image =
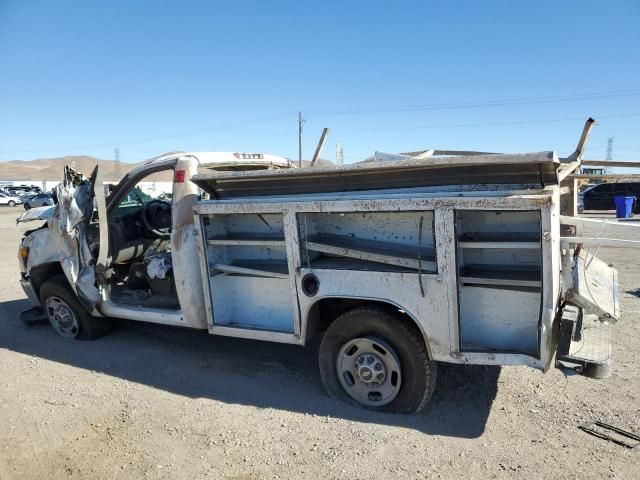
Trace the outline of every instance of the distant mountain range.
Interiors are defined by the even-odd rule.
[[[68,165],[87,176],[91,173],[95,166],[99,165],[104,181],[117,182],[129,171],[142,163],[126,163],[100,159],[90,156],[69,156],[50,158],[43,158],[29,161],[19,160],[0,162],[0,181],[12,180],[17,181],[62,181],[63,167]],[[166,172],[151,176],[150,181],[171,181],[171,175]],[[335,165],[330,161],[321,158],[317,165],[321,167],[330,167]],[[307,167],[310,162],[305,160],[303,164]]]
[[[76,170],[88,176],[97,164],[100,168],[105,181],[119,181],[126,173],[140,163],[124,163],[111,160],[98,159],[91,156],[66,156],[54,158],[44,158],[28,161],[20,160],[0,162],[0,180],[51,181],[62,180],[63,166],[69,165]]]

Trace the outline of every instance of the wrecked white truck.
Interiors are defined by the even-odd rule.
[[[107,197],[97,175],[85,179],[67,168],[56,206],[27,211],[21,220],[46,219],[45,225],[26,233],[20,248],[21,283],[35,307],[24,313],[25,322],[45,316],[59,335],[70,338],[96,338],[108,332],[111,317],[201,329],[213,334],[301,345],[320,335],[319,371],[328,393],[371,409],[395,412],[416,412],[426,405],[435,387],[437,362],[494,365],[525,365],[546,371],[555,363],[595,377],[607,376],[610,363],[609,324],[619,319],[616,271],[593,256],[586,239],[578,236],[582,219],[561,216],[561,180],[578,165],[588,131],[586,127],[575,155],[561,161],[553,151],[518,155],[423,151],[393,156],[377,154],[371,161],[335,168],[293,168],[287,159],[262,154],[188,153],[154,159],[128,173]],[[171,202],[130,194],[146,176],[170,170],[174,178]]]

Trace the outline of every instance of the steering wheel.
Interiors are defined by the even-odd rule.
[[[154,199],[144,204],[141,214],[142,220],[146,229],[158,237],[164,239],[168,239],[170,236],[171,224],[171,211],[172,207],[170,203],[166,201],[157,199]]]

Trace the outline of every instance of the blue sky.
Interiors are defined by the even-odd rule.
[[[219,150],[267,152],[297,158],[297,111],[305,112],[305,158],[311,157],[323,126],[331,129],[323,157],[334,159],[336,142],[342,142],[346,162],[360,160],[376,150],[395,152],[425,148],[472,149],[509,152],[550,150],[567,155],[574,147],[585,119],[592,114],[598,121],[588,152],[589,158],[605,158],[607,137],[614,137],[614,159],[640,160],[640,2],[635,0],[611,2],[591,1],[484,2],[470,1],[366,1],[314,2],[290,1],[60,1],[0,0],[0,161],[83,154],[112,159],[117,146],[123,161],[138,161],[171,150]]]

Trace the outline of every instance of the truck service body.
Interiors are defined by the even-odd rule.
[[[45,316],[61,336],[90,339],[108,332],[111,317],[207,330],[211,334],[303,345],[320,335],[319,361],[322,380],[329,393],[372,409],[414,413],[426,404],[435,386],[436,362],[495,365],[525,365],[545,371],[553,365],[570,367],[595,377],[607,376],[610,363],[609,325],[619,318],[616,270],[595,258],[594,250],[576,239],[584,220],[561,215],[562,178],[579,163],[580,149],[573,158],[559,160],[554,152],[513,155],[426,151],[397,155],[377,154],[367,162],[335,168],[295,168],[287,159],[262,154],[182,153],[154,159],[133,170],[106,196],[98,171],[87,179],[68,168],[57,193],[58,205],[28,210],[20,220],[46,220],[44,226],[26,233],[20,248],[21,284],[35,307],[23,315],[26,320]],[[173,176],[172,202],[154,200],[127,201],[137,182],[163,171]]]

